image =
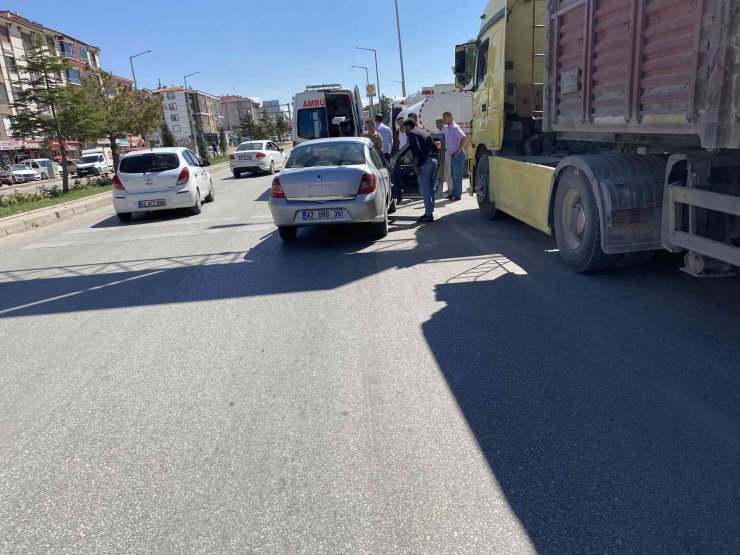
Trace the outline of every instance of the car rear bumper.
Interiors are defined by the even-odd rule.
[[[259,160],[230,160],[229,162],[231,170],[250,171],[268,171],[270,166],[270,160],[267,158]]]
[[[188,186],[183,189],[176,189],[172,191],[158,192],[135,193],[113,190],[113,205],[116,213],[141,212],[157,211],[193,207],[195,204],[196,195],[194,186]],[[165,206],[141,207],[139,201],[155,201],[158,200],[165,200]]]
[[[269,205],[275,226],[296,226],[329,225],[360,223],[370,223],[383,221],[385,214],[385,206],[376,192],[366,195],[361,195],[353,199],[323,202],[310,201],[304,202],[289,201],[286,199],[270,198]],[[344,216],[340,219],[313,220],[307,221],[303,219],[303,210],[327,210],[332,211],[341,209]]]

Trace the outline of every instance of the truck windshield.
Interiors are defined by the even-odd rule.
[[[302,109],[298,111],[297,120],[297,131],[298,137],[309,140],[328,137],[326,108],[311,108],[309,109]]]
[[[80,161],[80,162],[84,164],[89,163],[95,163],[101,161],[101,156],[99,155],[87,155],[82,157]]]

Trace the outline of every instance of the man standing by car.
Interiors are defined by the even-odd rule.
[[[375,121],[369,118],[366,122],[366,132],[361,136],[368,138],[372,140],[378,149],[380,153],[383,153],[383,139],[381,135],[376,131],[375,126]]]
[[[447,185],[446,197],[447,196],[451,195],[453,191],[453,183],[451,171],[451,161],[449,153],[445,150],[445,152],[439,154],[444,154],[444,180]],[[435,121],[438,132],[445,136],[445,145],[447,140],[447,132],[448,130],[444,122],[443,118],[439,118]]]
[[[419,188],[424,204],[425,214],[418,219],[418,223],[429,223],[434,221],[433,215],[435,199],[435,184],[438,171],[437,160],[433,156],[436,146],[431,136],[426,130],[418,128],[416,122],[410,118],[403,122],[414,161],[414,171],[418,178]]]
[[[447,129],[446,134],[446,150],[451,159],[451,169],[453,186],[450,194],[446,197],[448,200],[457,201],[461,200],[463,169],[466,158],[465,149],[467,139],[465,134],[459,126],[455,122],[450,112],[443,113],[443,120]]]
[[[393,131],[383,123],[383,115],[378,113],[375,117],[375,125],[377,132],[381,135],[383,142],[382,152],[387,161],[390,163],[393,137]]]
[[[404,130],[404,120],[403,116],[399,116],[396,121],[396,129],[394,133],[393,143],[392,150],[392,155],[395,155],[398,151],[406,146],[407,142],[407,138],[406,134]]]

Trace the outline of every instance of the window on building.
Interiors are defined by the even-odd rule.
[[[8,27],[4,25],[0,25],[0,40],[7,42],[11,41],[10,40]]]
[[[174,100],[176,97],[175,93],[173,92],[167,92],[166,95],[167,100]]]
[[[7,67],[8,72],[12,73],[16,73],[18,72],[15,58],[11,56],[5,56],[6,67]]]
[[[76,49],[74,44],[68,41],[60,41],[61,48],[61,52],[62,56],[73,59],[77,59]]]
[[[66,72],[68,82],[75,84],[81,84],[81,78],[80,71],[75,68],[69,68]]]
[[[32,37],[30,33],[25,33],[21,32],[21,37],[24,47],[25,48],[27,49],[33,46],[33,41]]]
[[[173,125],[172,128],[173,132],[179,133],[180,131],[181,133],[181,126],[179,125]]]
[[[50,36],[46,36],[46,43],[47,47],[50,51],[50,53],[55,54],[56,54],[56,47],[55,43],[54,38]]]
[[[177,110],[177,104],[175,103],[169,103],[168,105],[168,109],[173,111]]]
[[[90,58],[90,65],[94,68],[98,68],[99,66],[98,60],[94,52],[90,50],[89,54]]]
[[[17,84],[12,84],[11,87],[12,93],[15,101],[17,102],[19,98],[19,96],[22,92],[22,88],[21,86]]]
[[[179,116],[178,114],[174,114],[170,116],[171,121],[179,121]]]
[[[9,100],[8,93],[6,86],[4,83],[0,83],[0,104],[10,104]]]
[[[89,58],[88,51],[86,47],[80,46],[79,48],[80,56],[80,60],[85,63],[89,63]]]

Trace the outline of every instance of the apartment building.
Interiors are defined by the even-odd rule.
[[[267,100],[263,102],[263,109],[273,115],[277,115],[281,113],[282,109],[279,100]]]
[[[220,99],[213,95],[189,88],[186,93],[184,86],[166,86],[150,91],[159,98],[163,106],[164,119],[179,145],[195,149],[195,128],[198,123],[202,126],[205,140],[208,145],[218,141],[219,130],[223,124]]]
[[[20,141],[13,138],[11,118],[13,114],[11,105],[16,101],[16,95],[22,91],[21,76],[18,69],[24,65],[23,58],[36,37],[40,36],[53,52],[66,58],[71,66],[64,75],[58,76],[58,82],[63,85],[70,84],[79,84],[88,68],[100,69],[100,49],[73,37],[47,27],[40,23],[29,20],[14,12],[5,10],[0,12],[0,88],[0,118],[2,122],[0,129],[0,164],[7,164],[31,157],[38,157],[42,148],[38,141],[30,140]],[[79,156],[79,144],[69,141],[66,148],[70,157]],[[52,145],[42,153],[50,157],[60,154],[59,145]]]
[[[239,126],[241,121],[245,118],[247,114],[251,114],[252,118],[256,120],[261,117],[261,104],[250,98],[234,95],[220,96],[221,113],[223,117],[223,124],[225,129],[230,133],[234,132]]]

